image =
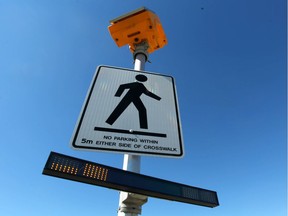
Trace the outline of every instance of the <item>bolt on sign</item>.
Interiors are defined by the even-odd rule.
[[[183,142],[176,90],[174,79],[170,76],[147,72],[113,67],[109,66],[99,66],[97,69],[88,92],[71,140],[71,144],[74,149],[83,150],[103,151],[134,154],[139,155],[148,155],[172,157],[182,157],[184,153]]]

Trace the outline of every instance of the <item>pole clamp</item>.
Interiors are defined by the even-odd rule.
[[[146,196],[132,193],[128,193],[127,192],[126,197],[122,202],[119,207],[118,212],[122,212],[126,214],[133,214],[137,215],[141,214],[142,209],[142,205],[146,203],[148,201],[148,197]]]
[[[147,60],[144,60],[149,62],[148,57],[149,57],[148,48],[149,50],[149,45],[147,41],[142,41],[141,43],[135,44],[134,43],[135,50],[130,47],[129,47],[132,52],[133,52],[133,57],[135,61],[137,55],[139,54],[143,54],[145,55],[145,59]]]

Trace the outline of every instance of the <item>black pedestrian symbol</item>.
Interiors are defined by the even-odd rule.
[[[124,91],[125,89],[129,89],[125,96],[123,98],[119,103],[111,114],[106,121],[107,124],[113,125],[114,123],[118,118],[132,102],[138,111],[139,115],[140,128],[144,129],[148,129],[147,114],[147,112],[145,106],[141,100],[140,97],[143,93],[144,94],[159,101],[162,98],[146,89],[146,87],[141,83],[139,82],[145,82],[149,79],[144,75],[139,74],[141,75],[136,75],[135,77],[138,82],[134,82],[120,85],[115,95],[116,97],[120,97]]]

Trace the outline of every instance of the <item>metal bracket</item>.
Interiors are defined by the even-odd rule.
[[[146,58],[145,62],[148,61],[149,63],[148,57],[149,59],[149,52],[148,54],[149,45],[147,41],[142,41],[141,43],[135,44],[134,43],[135,49],[136,50],[132,50],[132,47],[129,47],[132,52],[133,52],[133,57],[135,61],[137,55],[140,54],[144,54]]]
[[[121,202],[118,211],[118,216],[120,211],[120,213],[124,213],[123,215],[128,214],[133,214],[137,215],[141,214],[142,209],[142,205],[146,203],[148,201],[148,197],[147,196],[131,193],[126,193],[122,195],[126,196],[123,198],[122,204]]]

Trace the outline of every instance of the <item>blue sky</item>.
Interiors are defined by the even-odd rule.
[[[152,198],[143,207],[142,215],[203,215],[220,216],[228,215],[239,216],[272,215],[283,216],[287,214],[287,203],[286,76],[287,67],[286,18],[287,1],[281,0],[193,0],[167,1],[121,0],[60,0],[40,1],[0,0],[0,124],[1,138],[0,165],[1,173],[0,214],[12,216],[25,215],[33,216],[84,215],[117,215],[119,195],[117,191],[41,175],[50,150],[120,168],[122,167],[123,155],[119,154],[73,150],[69,146],[71,136],[93,75],[98,65],[108,65],[133,69],[133,58],[127,47],[117,48],[107,29],[110,20],[140,7],[144,6],[156,12],[160,18],[168,40],[168,45],[150,55],[151,64],[146,63],[146,70],[173,76],[176,81],[185,147],[185,157],[181,159],[142,156],[141,173],[152,176],[217,191],[220,203],[219,207],[213,209]]]

